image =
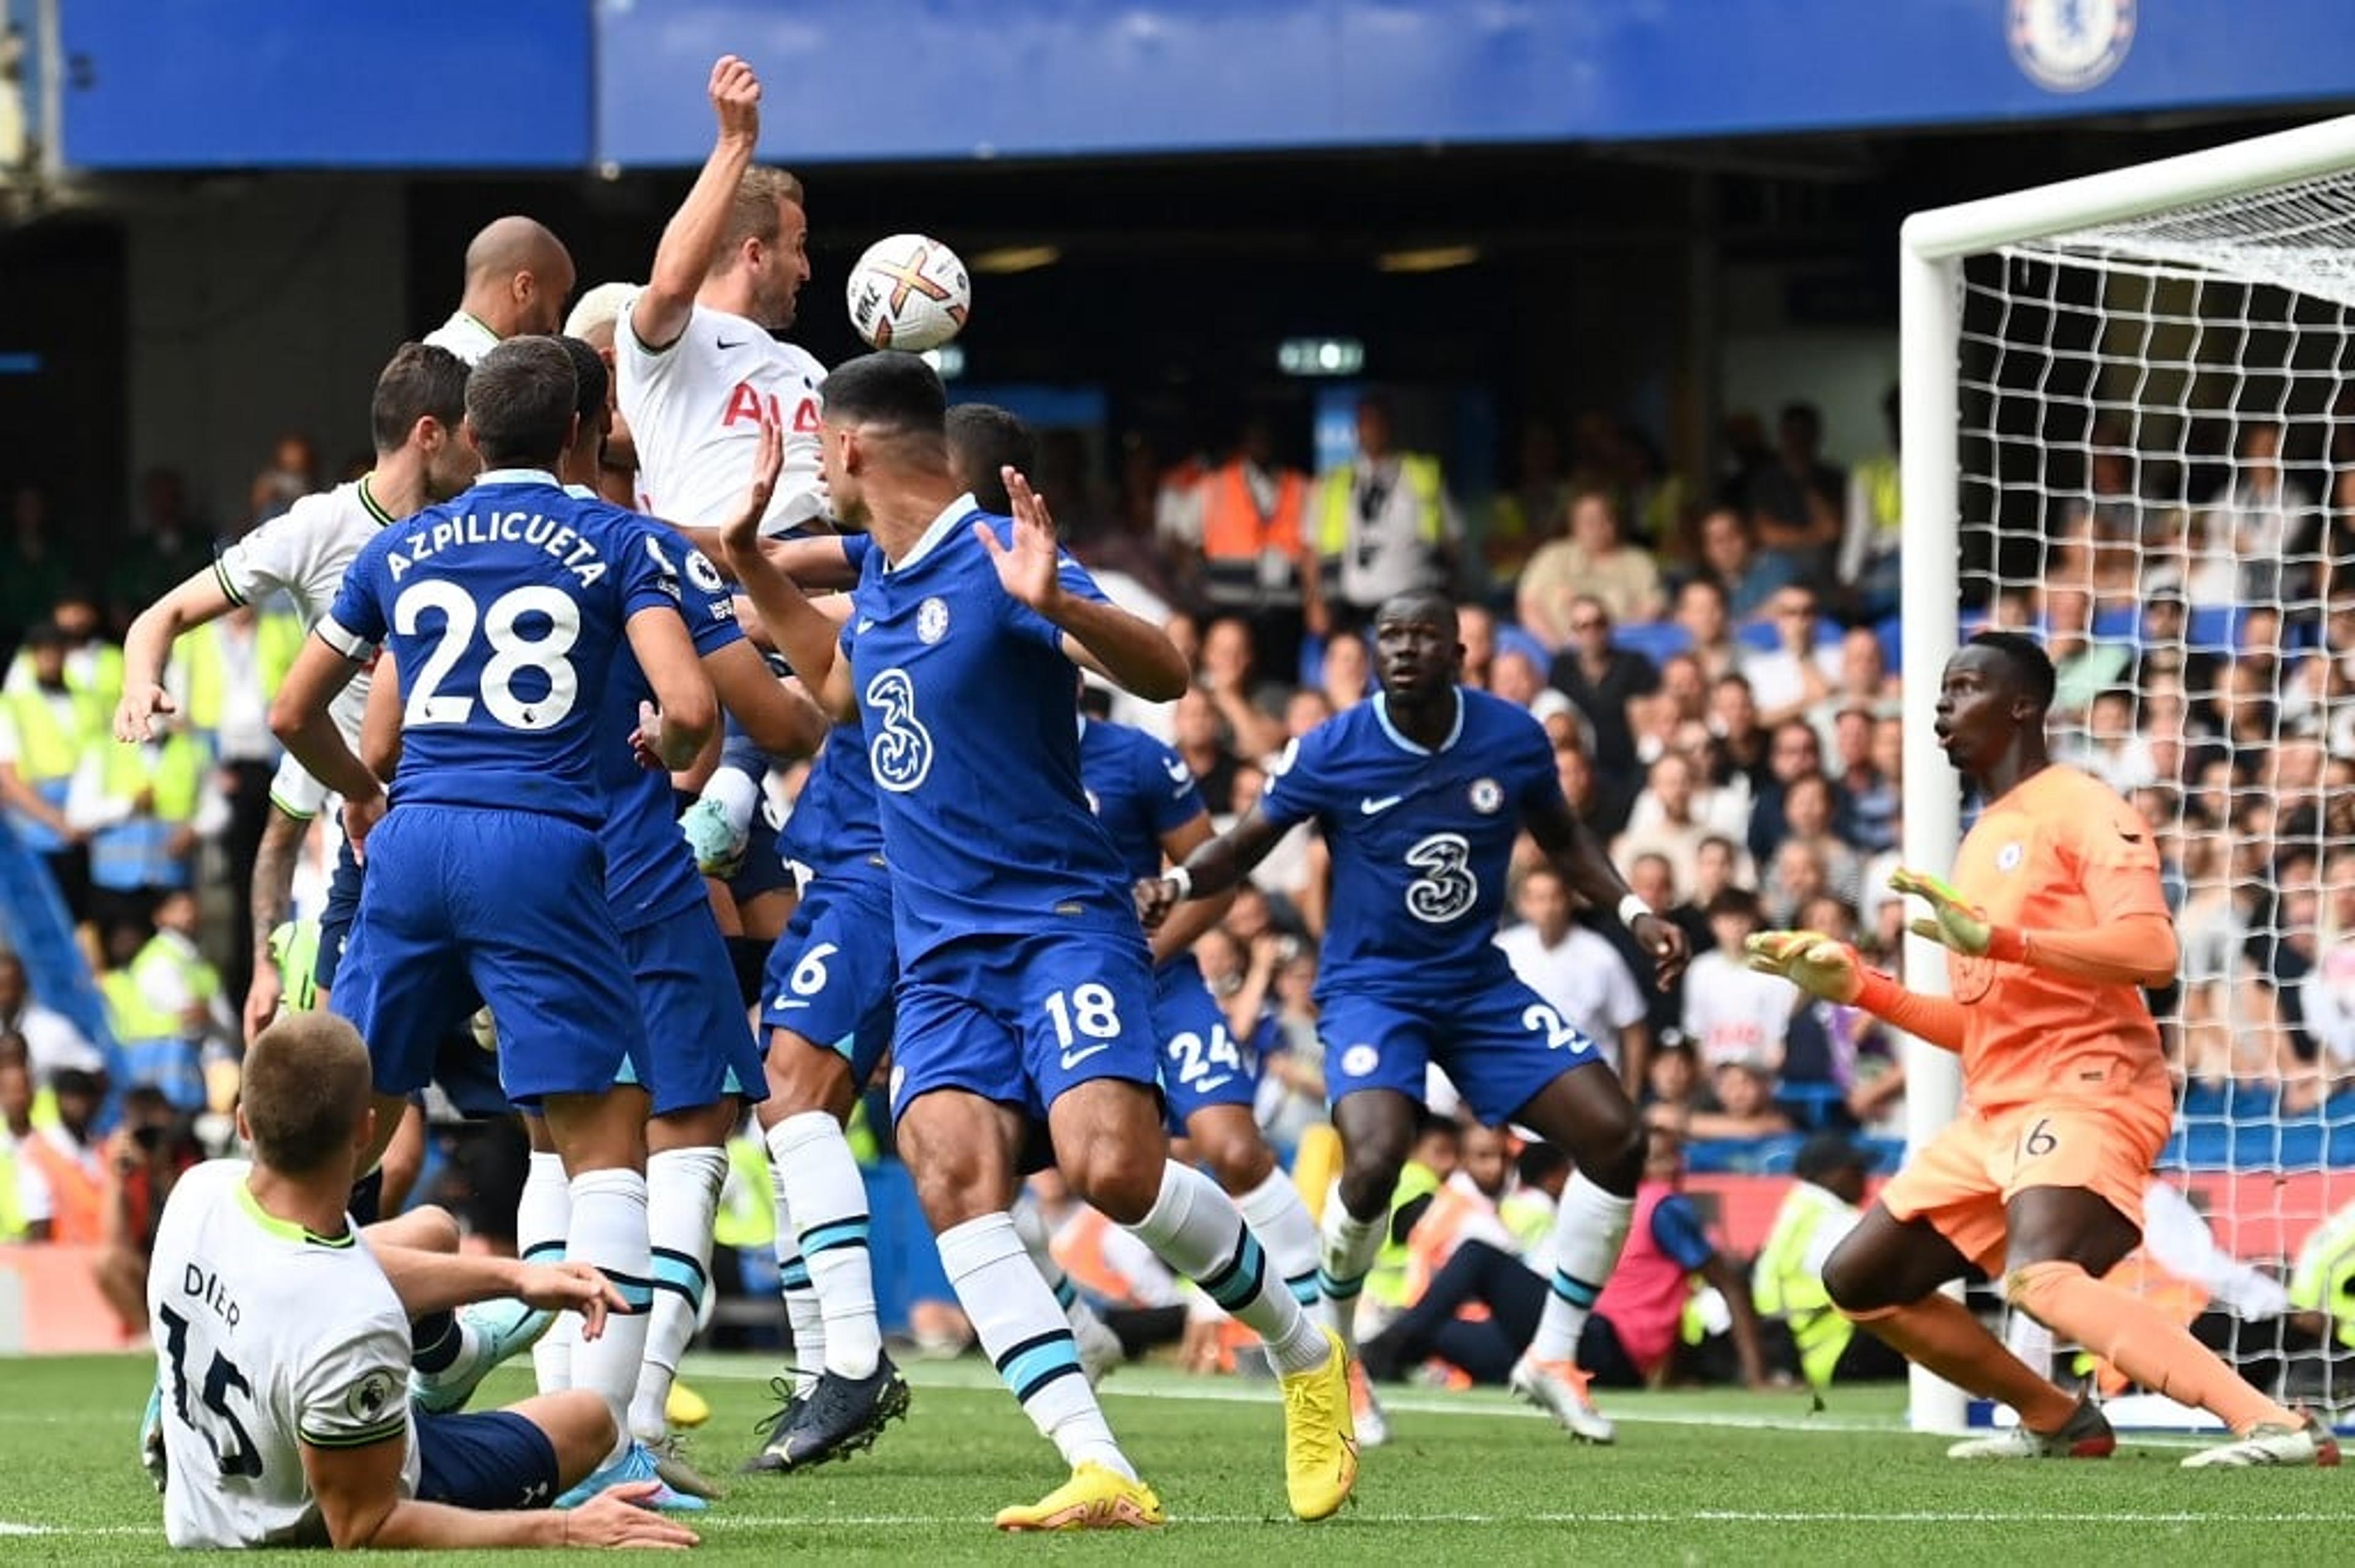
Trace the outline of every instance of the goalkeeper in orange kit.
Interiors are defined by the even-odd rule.
[[[2172,1124],[2173,1097],[2158,1030],[2140,991],[2172,980],[2179,954],[2149,827],[2106,784],[2049,758],[2044,720],[2054,692],[2054,666],[2035,641],[2016,633],[1982,632],[1946,664],[1935,709],[1938,743],[1987,804],[1958,851],[1953,882],[1902,869],[1891,886],[1926,900],[1934,912],[1913,929],[1947,948],[1952,997],[1922,997],[1862,965],[1852,948],[1813,932],[1764,932],[1749,939],[1750,966],[1785,976],[1817,997],[1856,1006],[1962,1058],[1966,1111],[1910,1159],[1825,1264],[1824,1281],[1836,1306],[1921,1366],[2019,1413],[2018,1430],[1955,1445],[1955,1457],[2098,1457],[2113,1452],[2116,1438],[2098,1409],[2029,1369],[1940,1287],[1978,1264],[2014,1306],[2155,1390],[2217,1414],[2236,1435],[2184,1461],[2189,1467],[2338,1464],[2339,1448],[2323,1425],[2272,1403],[2151,1305],[2099,1279],[2139,1243],[2143,1190]]]

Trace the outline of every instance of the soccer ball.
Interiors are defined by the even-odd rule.
[[[968,319],[972,290],[964,263],[948,246],[925,235],[909,233],[888,237],[870,245],[851,271],[847,288],[849,315],[857,332],[874,347],[920,352],[941,346],[954,337]]]

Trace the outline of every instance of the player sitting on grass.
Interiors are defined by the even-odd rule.
[[[344,1209],[358,1163],[373,1138],[369,1055],[352,1026],[330,1014],[291,1012],[265,1029],[247,1053],[238,1124],[254,1159],[208,1161],[181,1179],[164,1210],[147,1294],[164,1409],[165,1535],[174,1547],[446,1548],[694,1545],[691,1531],[638,1506],[655,1484],[613,1487],[567,1514],[546,1511],[549,1499],[595,1469],[616,1440],[606,1402],[587,1390],[535,1397],[498,1412],[436,1416],[411,1410],[407,1394],[412,1350],[464,1304],[512,1296],[539,1308],[578,1310],[593,1338],[619,1295],[597,1271],[581,1263],[541,1266],[456,1253],[455,1224],[431,1208],[359,1232]]]
[[[1954,883],[1901,869],[1890,885],[1929,901],[1934,913],[1913,930],[1947,948],[1951,998],[1919,995],[1861,965],[1854,949],[1813,932],[1763,932],[1749,941],[1753,967],[1785,976],[1815,997],[1859,1007],[1928,1042],[1960,1053],[1966,1112],[1906,1165],[1826,1263],[1823,1280],[1838,1309],[1938,1376],[2019,1412],[2017,1430],[1954,1446],[1955,1458],[2097,1457],[2113,1452],[2116,1439],[2100,1411],[2030,1371],[1939,1286],[1978,1264],[2018,1308],[2156,1391],[2217,1414],[2236,1438],[2188,1457],[2186,1467],[2336,1466],[2340,1450],[2324,1427],[2259,1393],[2155,1306],[2100,1279],[2138,1244],[2147,1175],[2171,1128],[2173,1099],[2162,1043],[2140,988],[2171,982],[2179,955],[2151,829],[2129,805],[2092,775],[2049,760],[2045,723],[2055,688],[2054,667],[2041,647],[2019,633],[1981,632],[1945,665],[1934,713],[1938,744],[1987,804],[1957,854]]]

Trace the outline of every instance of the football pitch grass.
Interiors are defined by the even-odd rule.
[[[1411,1565],[1426,1563],[1835,1564],[2266,1564],[2343,1561],[2355,1500],[2337,1471],[2183,1472],[2183,1442],[2133,1442],[2112,1461],[1967,1466],[1945,1460],[1942,1440],[1906,1433],[1897,1387],[1840,1391],[1819,1411],[1806,1393],[1670,1393],[1608,1398],[1621,1435],[1614,1448],[1581,1448],[1532,1413],[1492,1393],[1394,1392],[1391,1444],[1367,1454],[1356,1503],[1330,1522],[1302,1527],[1285,1515],[1280,1464],[1280,1416],[1272,1384],[1132,1366],[1105,1385],[1107,1412],[1172,1519],[1152,1536],[1000,1537],[989,1526],[996,1508],[1039,1496],[1061,1479],[1056,1459],[978,1360],[912,1366],[913,1412],[867,1455],[795,1477],[735,1477],[769,1400],[765,1358],[690,1357],[687,1376],[716,1413],[690,1440],[692,1455],[729,1494],[697,1521],[706,1562],[847,1563],[1016,1563],[1033,1558],[1121,1564]],[[165,1558],[157,1500],[134,1462],[134,1429],[151,1363],[125,1357],[0,1362],[0,1563],[121,1563]],[[525,1373],[510,1367],[487,1382],[477,1404],[527,1392]],[[532,1561],[531,1553],[416,1553],[435,1563]]]

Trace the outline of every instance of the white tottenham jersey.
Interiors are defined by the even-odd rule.
[[[413,1496],[421,1469],[407,1396],[410,1327],[392,1285],[348,1221],[342,1237],[324,1238],[263,1212],[247,1185],[250,1164],[215,1159],[183,1175],[164,1208],[149,1274],[147,1313],[155,1348],[168,1474],[164,1503],[167,1540],[172,1546],[224,1548],[327,1544],[325,1526],[303,1470],[301,1447],[349,1448],[392,1441],[406,1444],[402,1491]]]
[[[502,340],[492,329],[464,311],[459,309],[442,325],[427,335],[421,341],[426,345],[444,348],[471,367],[477,363]]]
[[[288,511],[265,522],[221,552],[214,566],[218,582],[233,603],[257,603],[281,592],[292,599],[306,628],[313,627],[332,605],[351,561],[385,525],[396,520],[375,498],[367,475],[358,480],[298,499]],[[272,785],[272,797],[281,809],[296,817],[316,815],[328,794],[290,754],[282,759]],[[369,688],[369,670],[364,667],[336,699],[329,714],[347,743],[357,750]]]
[[[641,343],[633,327],[634,296],[617,320],[616,350],[619,408],[636,443],[642,508],[675,524],[719,527],[730,520],[743,503],[762,420],[777,422],[784,433],[783,468],[761,528],[765,537],[782,534],[827,517],[820,464],[818,387],[826,370],[815,357],[743,317],[696,304],[679,340],[657,351]]]

